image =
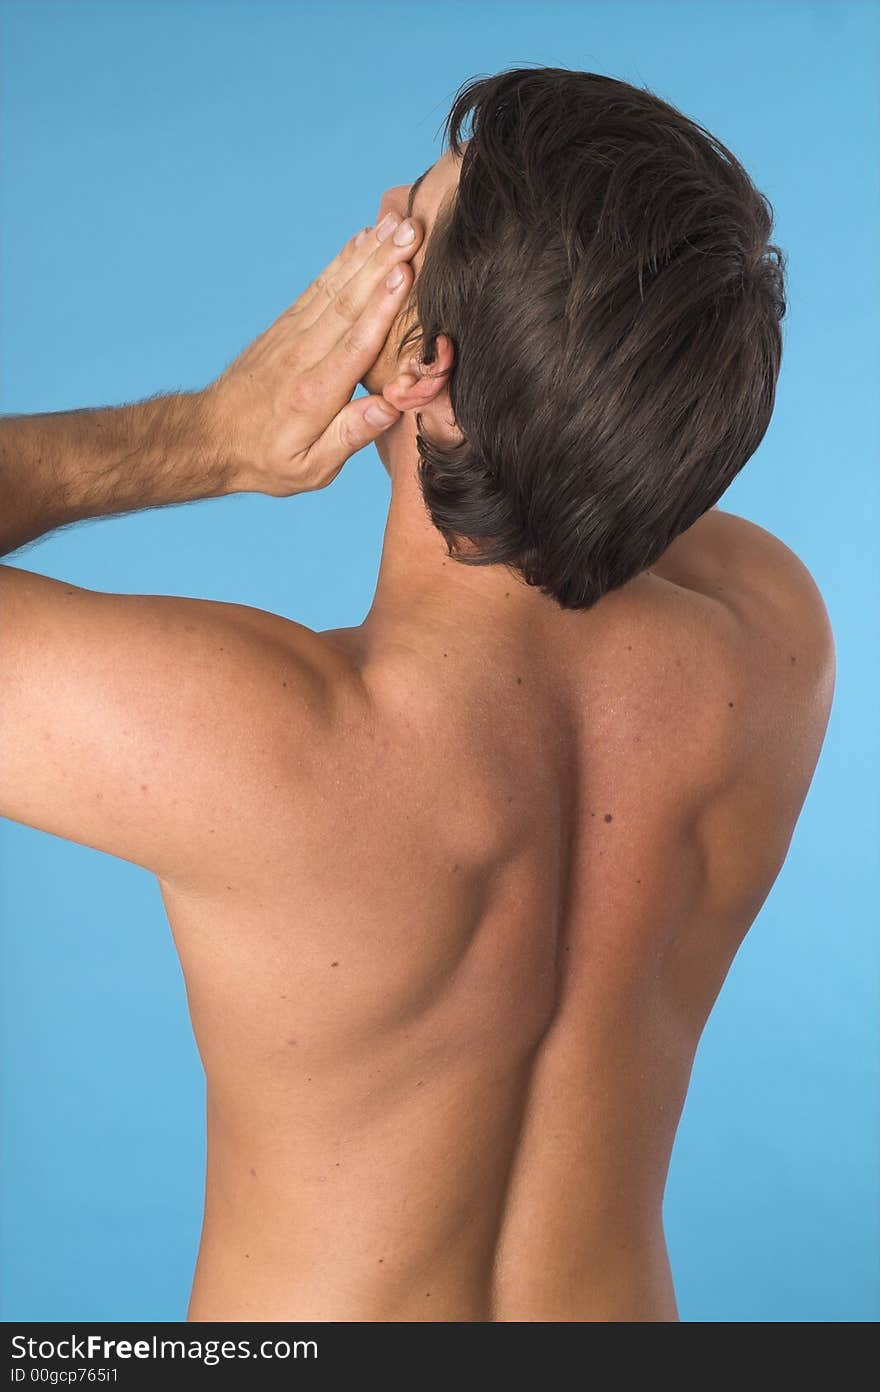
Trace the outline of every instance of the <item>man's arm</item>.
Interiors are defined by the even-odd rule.
[[[260,789],[271,785],[272,772],[307,756],[302,734],[321,703],[326,659],[315,635],[288,620],[243,606],[163,596],[96,593],[11,566],[0,565],[0,815],[122,857],[180,884],[193,884],[207,862],[234,864],[236,816],[265,816]],[[364,229],[295,304],[204,392],[155,398],[128,407],[0,419],[0,541],[5,554],[57,527],[79,520],[237,491],[260,491],[279,496],[321,487],[335,477],[349,455],[376,437],[384,427],[364,414],[375,398],[349,399],[380,351],[413,279],[408,265],[398,288],[386,288],[387,267],[404,263],[421,239],[401,247]],[[277,700],[277,729],[264,718]]]
[[[412,272],[407,263],[421,242],[421,225],[411,222],[412,238],[398,245],[399,228],[391,227],[380,242],[377,229],[367,228],[352,238],[316,281],[210,387],[198,392],[168,394],[121,407],[0,418],[0,555],[6,555],[51,530],[82,520],[247,490],[283,496],[325,487],[338,473],[349,456],[375,439],[401,414],[379,395],[351,401],[355,388],[375,361],[412,284]],[[400,271],[401,281],[392,287],[387,281],[391,271]]]

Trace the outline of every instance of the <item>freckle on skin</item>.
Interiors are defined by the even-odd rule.
[[[605,823],[610,823],[613,819],[612,814],[605,814],[604,819]]]
[[[286,1043],[290,1046],[297,1046],[297,1038],[288,1038]]]
[[[338,961],[335,961],[331,962],[331,967],[336,967],[340,964],[339,963]]]
[[[284,688],[287,688],[287,682],[286,681],[281,683]]]
[[[797,659],[795,655],[791,655],[790,660],[792,664],[796,664]]]
[[[254,1168],[251,1168],[250,1171],[251,1176],[257,1177],[256,1176],[256,1172]]]
[[[517,684],[522,684],[522,680],[521,676],[517,676],[516,681],[517,679]]]
[[[146,791],[148,786],[148,785],[144,784],[140,784],[141,788],[142,791]]]
[[[728,704],[729,708],[733,708],[734,706],[734,704],[731,700]]]

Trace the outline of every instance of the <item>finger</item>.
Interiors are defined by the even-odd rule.
[[[267,331],[283,328],[287,331],[293,323],[299,332],[321,314],[328,300],[330,284],[342,286],[346,275],[351,276],[351,266],[360,266],[373,250],[373,238],[376,229],[369,225],[353,236],[321,273],[294,302],[282,311]],[[312,306],[309,316],[304,313],[308,306]]]
[[[321,313],[333,296],[369,258],[374,252],[394,231],[402,219],[402,215],[392,212],[385,216],[377,226],[368,225],[350,238],[333,259],[290,307],[289,312],[301,316],[308,307],[312,307],[312,319]]]
[[[339,412],[309,449],[304,462],[309,477],[317,480],[313,487],[323,487],[332,481],[352,455],[375,440],[400,418],[400,413],[380,396],[370,396],[351,401]]]
[[[370,297],[358,318],[334,338],[329,331],[318,338],[318,327],[311,331],[315,343],[329,343],[328,351],[303,374],[308,382],[306,396],[329,418],[330,413],[340,410],[378,358],[397,318],[405,308],[415,276],[411,265],[404,262],[394,266]]]
[[[320,296],[329,280],[336,280],[342,268],[352,263],[359,266],[372,252],[376,229],[369,225],[352,236],[340,250],[333,259],[307,287],[298,298],[289,308],[289,312],[300,314],[317,296],[322,309],[326,301],[326,297],[322,300]]]
[[[416,219],[402,219],[390,213],[377,228],[370,231],[365,241],[334,273],[325,277],[320,288],[297,315],[297,325],[303,332],[302,345],[308,362],[322,357],[363,310],[369,297],[395,265],[413,258],[422,243],[424,232],[421,224]],[[383,241],[377,238],[383,232]]]

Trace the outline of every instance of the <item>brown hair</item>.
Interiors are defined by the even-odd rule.
[[[506,564],[565,608],[586,608],[654,563],[678,535],[714,505],[759,445],[771,419],[782,352],[785,255],[769,242],[774,210],[733,154],[710,133],[650,91],[600,74],[527,66],[472,80],[459,89],[442,131],[452,150],[460,157],[463,124],[470,113],[472,134],[464,152],[458,189],[438,215],[407,310],[416,321],[401,343],[401,355],[417,343],[424,363],[433,363],[436,335],[447,334],[456,350],[449,395],[464,443],[448,448],[427,439],[417,414],[419,474],[425,504],[452,557],[464,564]]]

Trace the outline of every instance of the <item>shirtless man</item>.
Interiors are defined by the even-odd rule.
[[[448,387],[455,349],[441,334],[431,363],[395,359],[400,313],[426,254],[439,208],[454,198],[463,155],[448,149],[417,185],[388,190],[376,218],[294,305],[207,390],[117,409],[1,421],[4,552],[72,520],[239,490],[285,495],[326,485],[353,451],[374,438],[393,485],[377,592],[363,624],[317,634],[274,613],[197,599],[93,593],[9,566],[2,566],[2,810],[6,816],[145,866],[157,875],[185,976],[194,1031],[207,1076],[208,1157],[204,1225],[188,1317],[193,1320],[676,1321],[678,1314],[660,1214],[668,1163],[699,1037],[733,958],[780,870],[818,759],[834,690],[834,645],[825,606],[807,569],[780,540],[745,520],[711,507],[650,566],[588,607],[563,607],[506,566],[458,564],[426,512],[417,481],[417,413],[429,435],[455,430]],[[385,434],[350,397],[358,380],[395,408]],[[409,203],[413,240],[377,234],[404,227]]]

